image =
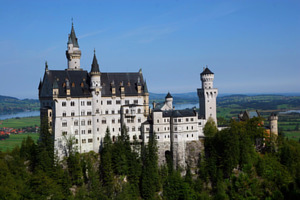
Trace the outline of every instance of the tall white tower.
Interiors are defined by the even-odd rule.
[[[67,46],[68,48],[66,52],[66,56],[68,60],[68,70],[80,70],[80,65],[81,51],[79,48],[77,37],[76,37],[73,25],[73,22],[72,25],[71,32],[68,37],[68,41]]]
[[[216,104],[216,100],[218,93],[218,89],[214,88],[213,89],[214,73],[212,72],[206,67],[200,75],[200,78],[202,82],[202,88],[197,90],[198,91],[199,103],[199,117],[206,120],[211,117],[216,123],[217,124]]]
[[[271,113],[270,117],[269,118],[270,129],[270,133],[275,135],[278,136],[278,117],[275,113]]]

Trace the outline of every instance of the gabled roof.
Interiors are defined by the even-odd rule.
[[[185,109],[183,110],[169,110],[163,111],[163,117],[187,117],[196,116],[197,114],[195,110],[189,109]]]
[[[206,67],[201,74],[201,75],[208,74],[213,74],[215,73],[211,72],[211,70],[207,67]]]
[[[78,42],[75,32],[74,27],[72,22],[72,25],[71,32],[68,39],[68,44],[73,44],[73,47],[78,47],[79,48]]]
[[[138,94],[137,85],[140,78],[140,83],[144,86],[143,89],[142,94],[148,93],[147,92],[147,87],[145,82],[144,82],[142,74],[138,72],[134,72],[132,73],[101,73],[102,92],[102,96],[112,96],[111,83],[114,83],[114,85],[116,89],[116,96],[120,96],[121,92],[121,88],[123,85],[125,93],[125,96],[137,96]]]

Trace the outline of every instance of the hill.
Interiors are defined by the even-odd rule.
[[[39,100],[33,99],[25,99],[21,100],[14,97],[4,96],[0,95],[0,114],[9,114],[26,111],[31,111],[38,110],[39,108]]]

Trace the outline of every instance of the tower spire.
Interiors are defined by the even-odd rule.
[[[96,56],[95,52],[97,51],[94,49],[94,53],[93,60],[91,67],[91,74],[95,74],[100,73],[99,66]]]
[[[73,22],[73,17],[72,19],[72,25],[70,34],[68,36],[68,42],[67,44],[68,48],[66,52],[66,56],[68,60],[68,70],[80,70],[80,62],[81,52],[79,48],[78,41],[78,40],[75,33]]]

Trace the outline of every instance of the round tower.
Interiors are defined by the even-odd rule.
[[[94,49],[94,54],[93,61],[91,66],[91,70],[90,74],[91,80],[90,89],[93,90],[94,90],[99,93],[99,92],[101,85],[101,77],[100,79],[101,74],[99,69],[99,65],[97,61],[96,54],[95,56],[95,51]]]
[[[200,74],[200,78],[202,83],[202,89],[212,89],[213,87],[214,75],[215,74],[211,72],[208,68],[204,68],[203,72]]]
[[[173,98],[169,92],[168,93],[165,98],[165,103],[171,110],[173,107]]]
[[[79,49],[78,40],[75,34],[74,28],[72,23],[71,33],[69,34],[67,46],[66,56],[68,60],[68,70],[80,70],[80,66],[81,50]]]
[[[271,134],[278,135],[278,117],[275,113],[271,113],[270,118],[269,116],[270,131]]]

